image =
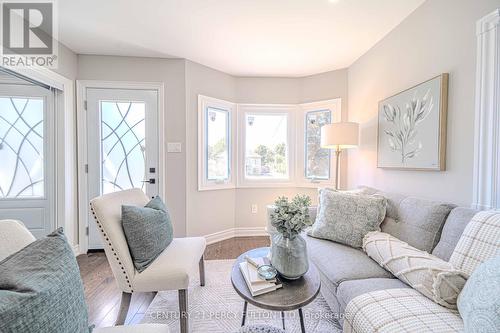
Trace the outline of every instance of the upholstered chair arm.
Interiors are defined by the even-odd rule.
[[[1,261],[12,254],[18,251],[35,241],[35,237],[31,233],[24,225],[22,222],[15,220],[0,220],[0,261]]]

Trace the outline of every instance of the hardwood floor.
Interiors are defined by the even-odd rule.
[[[104,252],[96,252],[78,256],[77,258],[85,290],[86,301],[89,308],[89,322],[97,327],[105,327],[113,325],[118,313],[120,301],[121,293],[117,286]],[[214,244],[208,245],[205,254],[205,260],[230,259],[234,259],[241,254],[251,249],[264,246],[269,246],[269,237],[239,237],[222,241]],[[154,297],[152,293],[133,293],[132,299],[126,322],[126,324],[132,324],[139,323],[142,319],[149,305]]]

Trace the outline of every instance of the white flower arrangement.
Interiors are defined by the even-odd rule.
[[[276,228],[278,232],[282,234],[286,238],[293,239],[303,230],[312,224],[309,213],[309,207],[311,203],[310,197],[305,195],[296,195],[290,202],[287,197],[279,197],[275,202],[275,209],[270,215],[272,226]]]

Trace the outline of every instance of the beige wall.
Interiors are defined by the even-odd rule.
[[[358,150],[349,155],[348,187],[364,184],[387,190],[449,201],[464,205],[471,205],[472,188],[475,70],[476,39],[475,32],[476,21],[500,6],[500,0],[428,0],[375,46],[353,64],[348,71],[349,109],[349,121],[361,122],[361,142]],[[444,72],[450,73],[448,118],[447,171],[443,172],[394,171],[377,169],[376,164],[377,146],[377,105],[378,101]]]
[[[167,142],[182,142],[182,153],[166,153],[165,144],[160,147],[166,154],[166,199],[173,220],[175,236],[186,236],[186,115],[185,60],[177,59],[142,58],[106,56],[78,55],[78,80],[85,80],[163,82],[165,87],[165,138]]]
[[[229,75],[187,60],[186,65],[186,114],[187,130],[186,134],[187,148],[187,206],[187,235],[205,235],[229,229],[234,227],[235,211],[235,191],[232,189],[212,191],[198,191],[198,95],[204,95],[230,101],[234,100],[235,79]]]
[[[281,195],[292,196],[298,193],[308,194],[316,202],[316,189],[284,188],[222,190],[199,192],[197,188],[197,95],[202,94],[239,103],[302,103],[341,97],[342,101],[342,119],[361,122],[361,144],[358,150],[348,151],[342,161],[343,174],[340,186],[350,188],[364,184],[387,190],[451,201],[468,206],[471,202],[472,176],[475,66],[476,41],[475,21],[500,6],[500,0],[428,0],[349,68],[301,78],[257,78],[235,77],[183,59],[168,59],[83,55],[77,55],[64,45],[59,45],[59,67],[56,72],[71,79],[88,80],[163,82],[165,86],[165,122],[166,142],[182,142],[183,153],[166,154],[166,199],[172,215],[176,235],[205,235],[232,228],[265,227],[265,206]],[[444,172],[408,172],[376,169],[377,104],[380,100],[443,72],[450,72],[447,161],[448,170]],[[251,204],[258,204],[258,214],[251,213]]]
[[[75,80],[77,76],[78,64],[78,56],[71,50],[63,44],[59,42],[58,47],[58,68],[53,71],[57,72],[57,73],[64,76],[69,79]]]
[[[197,187],[198,160],[197,155],[198,126],[197,121],[198,104],[197,99],[199,94],[240,103],[300,103],[341,97],[343,101],[343,108],[346,113],[347,89],[347,70],[335,71],[305,78],[246,78],[234,77],[199,64],[187,60],[186,65],[186,116],[187,168],[188,172],[186,181],[187,193],[187,235],[206,235],[234,228],[251,227],[264,227],[266,223],[265,214],[265,206],[271,203],[280,195],[292,196],[298,193],[304,193],[310,195],[316,201],[316,189],[301,189],[295,188],[273,189],[233,189],[198,192]],[[251,204],[258,204],[258,214],[251,213]]]

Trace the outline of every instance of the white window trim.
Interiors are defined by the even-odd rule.
[[[284,104],[237,104],[238,122],[238,138],[237,142],[238,146],[237,171],[237,188],[256,188],[295,187],[295,162],[296,143],[295,136],[295,126],[289,126],[295,123],[295,116],[298,109],[298,105]],[[245,114],[249,112],[256,114],[260,113],[269,115],[276,114],[282,114],[286,113],[288,115],[287,130],[288,160],[288,166],[289,178],[282,180],[276,179],[270,180],[266,179],[252,180],[245,178],[245,157],[246,133]]]
[[[227,101],[206,96],[200,95],[198,97],[198,182],[198,191],[229,189],[235,188],[237,170],[236,169],[236,131],[237,127],[236,106],[235,104]],[[205,177],[206,163],[206,156],[205,141],[206,137],[205,110],[209,107],[228,111],[229,117],[229,178],[223,181],[209,180]]]
[[[496,10],[477,21],[477,57],[475,124],[475,146],[473,180],[473,198],[472,207],[478,209],[500,209],[500,203],[500,32],[500,8]]]
[[[335,167],[336,159],[335,154],[331,153],[330,164],[330,178],[326,180],[317,179],[313,180],[305,177],[305,135],[306,117],[309,112],[316,111],[325,110],[327,109],[331,111],[331,123],[337,122],[341,122],[341,98],[300,104],[296,124],[297,135],[296,136],[297,140],[296,145],[297,149],[296,162],[296,169],[297,173],[296,182],[296,187],[305,187],[309,188],[322,187],[335,184]]]

